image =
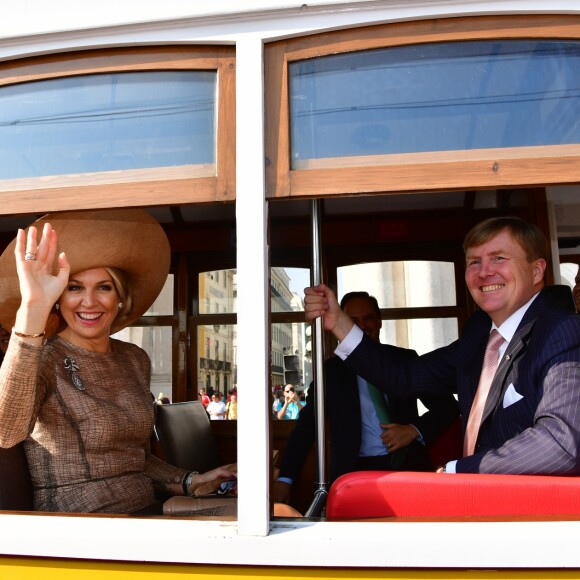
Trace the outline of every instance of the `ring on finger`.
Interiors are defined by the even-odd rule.
[[[33,252],[26,252],[24,256],[24,259],[27,261],[35,261],[36,259],[36,254]]]

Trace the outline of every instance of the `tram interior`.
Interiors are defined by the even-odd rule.
[[[452,265],[445,275],[453,277],[454,299],[438,304],[380,304],[383,320],[391,323],[390,336],[405,338],[399,346],[409,346],[412,320],[451,320],[452,332],[458,333],[474,307],[463,284],[461,242],[468,228],[481,219],[494,215],[516,214],[536,223],[551,237],[553,267],[548,269],[547,282],[573,286],[580,259],[580,185],[543,188],[357,196],[322,199],[322,273],[324,281],[338,289],[352,289],[341,281],[340,269],[360,264],[394,262],[445,262]],[[236,311],[226,300],[213,307],[209,295],[203,295],[204,278],[208,273],[235,272],[235,207],[233,203],[148,208],[166,229],[172,248],[172,283],[169,288],[171,308],[150,313],[135,325],[140,329],[160,330],[161,342],[149,341],[165,353],[150,352],[154,363],[164,367],[164,385],[152,385],[152,393],[157,396],[161,387],[174,403],[197,399],[199,387],[211,386],[226,392],[235,385],[240,396],[252,396],[252,386],[237,385],[235,378],[235,342],[230,343],[228,337],[235,337]],[[312,261],[311,218],[311,200],[273,200],[269,204],[270,267],[284,269],[289,278],[301,271],[299,279],[308,281]],[[312,371],[306,372],[304,363],[311,368],[312,359],[308,349],[309,335],[299,307],[282,309],[273,289],[271,318],[273,347],[281,349],[282,360],[272,358],[272,388],[285,380],[283,356],[286,352],[302,354],[298,383],[305,391]],[[293,487],[291,504],[303,514],[308,508],[318,485],[316,449],[313,445],[299,480]],[[210,421],[222,463],[233,463],[237,457],[236,421]],[[0,244],[4,247],[12,238],[16,229],[28,225],[35,216],[5,216],[0,219]],[[277,421],[272,417],[272,447],[282,456],[294,421]],[[185,365],[176,355],[178,314],[187,314],[187,353]],[[301,341],[300,345],[273,337],[276,329],[288,329],[290,339]],[[330,356],[334,346],[327,337],[324,356]],[[373,280],[373,289],[385,281]],[[444,332],[433,340],[441,340],[448,335]],[[155,446],[154,451],[163,456],[162,448]]]

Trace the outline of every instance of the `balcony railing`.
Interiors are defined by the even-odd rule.
[[[227,361],[223,361],[214,359],[200,358],[199,365],[200,369],[220,371],[228,373],[232,371],[232,363]]]

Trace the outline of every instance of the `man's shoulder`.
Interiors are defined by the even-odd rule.
[[[570,287],[566,285],[553,285],[549,286],[545,286],[541,292],[539,297],[545,304],[547,308],[561,310],[569,314],[576,314],[575,304],[572,291]]]
[[[534,322],[535,331],[541,328],[543,333],[550,332],[566,332],[576,334],[580,329],[580,316],[572,310],[552,291],[554,287],[548,287],[543,290],[532,304],[524,317],[520,326],[524,326],[530,322]]]

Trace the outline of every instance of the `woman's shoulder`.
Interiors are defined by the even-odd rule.
[[[112,352],[118,352],[124,354],[132,353],[136,356],[141,356],[148,357],[148,356],[144,349],[137,345],[133,343],[113,338],[111,338]]]
[[[144,349],[135,344],[115,339],[110,339],[113,341],[112,346],[112,351],[115,357],[115,361],[120,361],[124,364],[129,364],[134,367],[145,370],[148,372],[150,371],[151,363],[149,356]]]

